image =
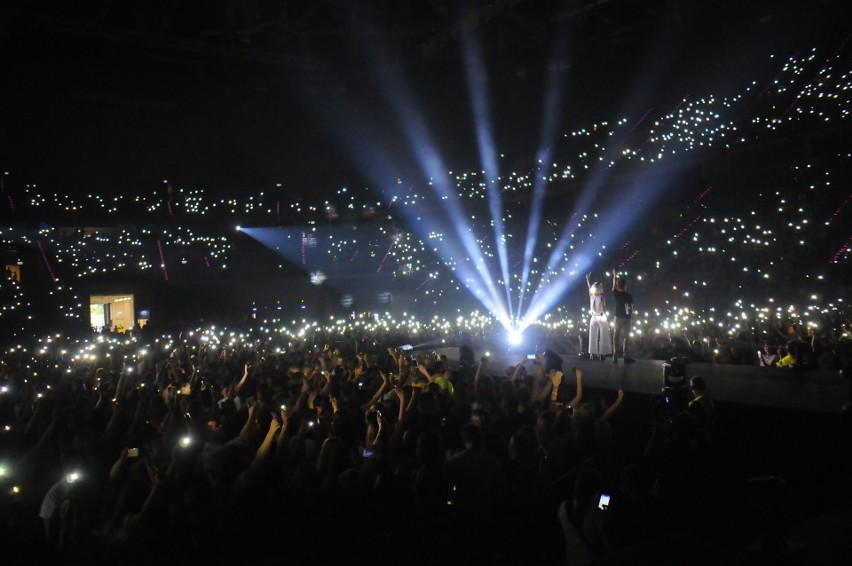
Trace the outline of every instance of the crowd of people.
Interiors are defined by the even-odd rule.
[[[5,353],[0,367],[1,477],[4,492],[2,533],[8,544],[44,559],[147,561],[160,559],[196,561],[270,556],[298,563],[328,563],[353,556],[379,563],[405,562],[579,564],[620,557],[670,531],[672,523],[705,537],[726,511],[728,482],[746,481],[723,467],[725,446],[718,438],[711,396],[700,378],[690,380],[693,403],[664,407],[617,392],[584,389],[582,363],[548,349],[520,356],[512,368],[493,367],[480,346],[487,332],[457,334],[351,331],[345,339],[319,327],[298,339],[281,334],[273,337],[256,325],[241,332],[215,327],[157,335],[152,328],[94,335],[89,341],[46,340],[37,356],[22,348]],[[429,348],[411,348],[412,338],[460,348],[457,362]]]

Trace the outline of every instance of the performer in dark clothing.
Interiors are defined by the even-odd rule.
[[[613,282],[612,291],[615,303],[615,313],[613,339],[613,363],[617,363],[618,346],[622,345],[622,353],[625,363],[629,363],[635,361],[628,355],[628,346],[631,323],[631,318],[633,311],[633,296],[626,291],[627,282],[625,278],[617,278],[617,271],[614,267],[612,271],[613,277]]]

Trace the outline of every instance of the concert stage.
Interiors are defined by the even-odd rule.
[[[816,369],[796,370],[727,364],[686,363],[686,379],[697,374],[705,378],[708,393],[714,400],[729,403],[825,413],[839,413],[849,398],[849,386],[840,376],[838,370],[822,370]],[[573,367],[579,367],[583,372],[584,386],[591,388],[616,391],[619,386],[627,393],[660,394],[663,384],[663,360],[638,360],[626,365],[621,358],[615,365],[609,357],[603,361],[584,360],[574,355],[562,354],[564,372],[569,377]],[[515,353],[491,351],[485,375],[504,375],[507,367],[516,365],[523,356]],[[458,363],[458,348],[444,348],[439,351],[449,357],[451,364]],[[528,371],[532,371],[532,361],[526,361]]]

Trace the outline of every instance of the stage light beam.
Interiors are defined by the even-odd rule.
[[[503,209],[497,184],[499,180],[499,170],[490,116],[490,107],[487,94],[482,86],[482,81],[487,74],[483,63],[478,34],[474,31],[462,37],[463,52],[465,57],[465,69],[471,106],[473,111],[474,125],[481,162],[485,175],[486,194],[493,227],[494,245],[497,253],[506,296],[506,308],[509,318],[513,318],[513,311],[507,252],[504,240]]]
[[[508,338],[509,343],[513,346],[517,346],[523,343],[523,336],[522,331],[518,330],[509,331]]]

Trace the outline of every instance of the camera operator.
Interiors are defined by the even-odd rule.
[[[707,393],[706,388],[706,383],[703,377],[699,376],[693,376],[689,382],[690,390],[694,398],[689,401],[686,412],[691,416],[695,418],[704,434],[705,438],[709,440],[711,430],[712,432],[715,409],[713,401]]]

